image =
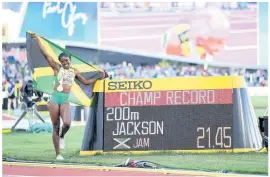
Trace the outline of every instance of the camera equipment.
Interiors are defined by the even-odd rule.
[[[262,139],[263,148],[264,146],[267,150],[268,152],[268,115],[267,117],[268,112],[268,108],[267,108],[264,114],[264,116],[259,117],[259,128],[262,135],[263,141]]]
[[[41,100],[42,94],[43,93],[35,90],[33,85],[33,81],[29,80],[21,90],[22,94],[21,100],[22,102],[22,106],[24,107],[24,111],[16,122],[12,127],[11,130],[14,130],[15,128],[21,120],[25,117],[28,112],[31,116],[32,122],[34,119],[34,115],[36,115],[43,123],[45,122],[41,116],[38,112],[36,106],[36,102]],[[29,127],[31,126],[31,122],[29,119]]]

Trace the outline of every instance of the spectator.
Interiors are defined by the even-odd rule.
[[[17,107],[16,100],[17,102],[15,94],[16,89],[15,91],[15,83],[13,79],[10,79],[8,82],[8,89],[7,87],[8,95],[8,112],[12,111],[11,110],[11,105],[13,102],[13,109],[15,110]]]

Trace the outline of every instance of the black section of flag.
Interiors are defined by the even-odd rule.
[[[36,41],[31,38],[31,34],[27,33],[26,34],[26,42],[27,56],[29,68],[34,72],[34,68],[47,67],[49,67],[48,63],[45,58],[43,54],[41,52],[40,48],[38,46],[37,41]]]

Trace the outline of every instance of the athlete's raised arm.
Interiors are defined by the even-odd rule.
[[[56,63],[46,49],[42,44],[41,42],[41,38],[35,34],[32,34],[32,38],[36,40],[39,47],[42,53],[46,59],[49,65],[53,70],[58,72],[60,68],[60,64]]]

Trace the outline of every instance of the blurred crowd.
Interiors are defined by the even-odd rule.
[[[259,69],[246,69],[228,68],[212,67],[208,67],[204,65],[200,65],[181,63],[174,63],[174,64],[163,61],[156,65],[149,65],[133,66],[131,63],[127,64],[126,62],[113,66],[109,63],[97,65],[101,68],[105,70],[115,79],[139,78],[156,78],[175,77],[198,76],[230,76],[239,75],[244,76],[247,84],[247,86],[254,87],[259,86],[263,87],[268,85],[268,71]]]
[[[154,65],[146,65],[134,66],[130,63],[123,62],[117,65],[113,65],[109,63],[104,63],[96,65],[105,70],[115,79],[140,78],[156,78],[173,77],[196,76],[223,76],[240,75],[245,76],[246,81],[249,86],[268,86],[268,71],[259,69],[248,69],[230,68],[214,67],[210,67],[203,65],[199,65],[184,63],[171,63],[166,61],[162,61],[158,64]],[[15,49],[13,48],[9,51],[3,51],[3,59],[2,76],[3,74],[2,83],[4,85],[11,82],[17,84],[22,84],[31,79],[31,72],[27,64],[25,49]]]
[[[28,68],[25,48],[12,48],[11,50],[7,50],[3,49],[2,52],[2,95],[3,98],[8,98],[7,106],[7,110],[10,112],[11,108],[16,109],[18,104],[17,105],[20,95],[20,89],[22,85],[30,79],[32,78],[30,69]]]
[[[162,61],[158,64],[154,65],[144,65],[134,66],[130,63],[123,62],[117,65],[113,65],[109,63],[98,64],[97,67],[106,70],[112,79],[144,78],[156,78],[198,76],[222,76],[241,75],[245,78],[247,86],[252,87],[263,87],[268,86],[268,70],[254,69],[255,70],[249,69],[224,68],[218,67],[209,67],[205,65],[200,65],[185,63],[171,63],[166,61]],[[26,53],[25,49],[21,48],[17,49],[12,48],[10,51],[2,50],[3,55],[2,80],[2,88],[3,98],[8,98],[8,110],[12,109],[11,108],[11,103],[13,103],[13,108],[16,108],[17,104],[15,103],[19,100],[20,90],[21,86],[27,82],[28,80],[32,80],[31,72],[28,66],[26,57]]]
[[[6,50],[2,50],[3,57],[2,64],[3,62],[2,69],[2,83],[4,84],[12,81],[13,82],[17,84],[21,84],[30,79],[31,79],[31,72],[27,64],[26,53],[25,48],[12,48],[11,50],[7,51]]]

